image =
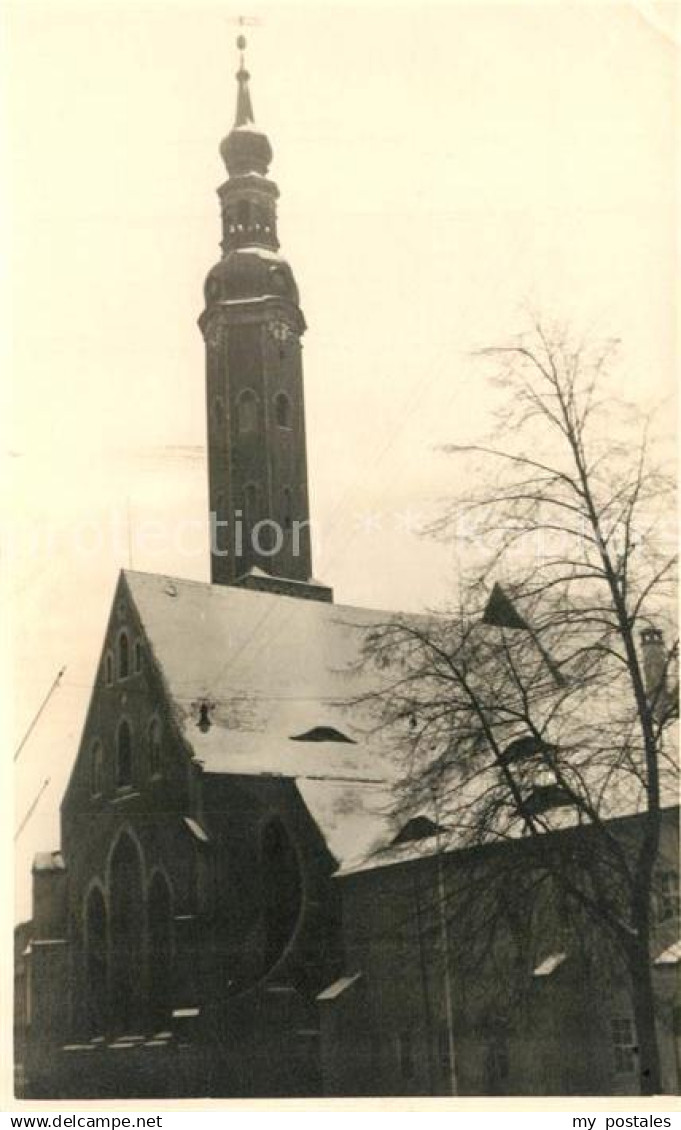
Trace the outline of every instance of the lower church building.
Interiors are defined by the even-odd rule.
[[[38,855],[33,866],[33,916],[17,933],[17,1034],[29,1098],[316,1096],[346,1094],[630,1093],[637,1086],[630,1008],[601,998],[597,999],[576,955],[556,947],[536,957],[527,1024],[513,1029],[483,993],[444,966],[442,925],[432,914],[442,873],[468,865],[460,852],[440,845],[436,829],[424,815],[399,828],[391,809],[390,736],[374,726],[365,698],[382,675],[362,662],[367,635],[383,613],[334,604],[332,591],[312,575],[301,346],[305,325],[293,272],[279,249],[270,142],[255,125],[241,38],[236,120],[220,149],[229,175],[221,188],[222,258],[208,274],[200,325],[205,341],[211,544],[210,584],[124,570],[116,588],[83,734],[61,810],[61,850]],[[655,958],[664,1003],[661,1039],[665,1090],[679,1086],[678,900],[672,899]],[[678,810],[669,809],[663,852],[675,869]],[[444,1006],[451,971],[454,1014]],[[579,1044],[587,1023],[592,1043]]]

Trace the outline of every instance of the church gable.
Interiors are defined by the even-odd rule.
[[[66,851],[76,822],[82,834],[84,821],[100,820],[103,813],[132,814],[139,809],[185,812],[189,810],[187,758],[176,730],[152,650],[126,579],[123,574],[117,585],[77,758],[62,804],[62,823]]]

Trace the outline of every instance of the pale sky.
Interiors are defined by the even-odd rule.
[[[650,3],[419,4],[249,6],[262,23],[247,30],[254,113],[275,149],[271,174],[280,186],[279,235],[299,285],[308,328],[304,348],[309,469],[317,578],[334,586],[338,602],[413,609],[436,605],[451,594],[457,566],[452,553],[417,536],[416,528],[458,482],[459,466],[436,450],[438,443],[479,439],[487,426],[493,401],[469,352],[520,329],[526,303],[622,339],[622,391],[645,406],[673,392],[677,357],[676,178],[674,155],[678,45],[671,8]],[[117,573],[131,558],[135,568],[208,578],[203,342],[197,327],[204,277],[220,253],[217,188],[224,176],[217,146],[234,119],[238,7],[225,3],[23,2],[5,7],[6,202],[11,251],[8,274],[11,344],[3,417],[5,610],[10,609],[14,681],[7,750],[15,748],[60,666],[68,670],[16,765],[16,812],[5,823],[16,828],[45,776],[52,779],[17,846],[17,907],[27,915],[30,859],[36,850],[58,847],[58,808],[76,749]],[[150,520],[185,533],[148,545]]]

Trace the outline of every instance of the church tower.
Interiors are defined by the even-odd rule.
[[[211,520],[211,583],[237,584],[329,600],[332,592],[312,581],[301,338],[306,327],[292,270],[279,251],[276,204],[280,191],[268,175],[272,152],[268,137],[255,126],[247,72],[244,62],[245,38],[239,35],[240,66],[237,75],[236,122],[219,147],[229,176],[218,190],[222,220],[222,259],[210,270],[205,283],[205,308],[199,320],[206,347],[209,489]]]

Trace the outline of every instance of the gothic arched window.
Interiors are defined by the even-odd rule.
[[[150,961],[149,965],[150,977],[149,993],[152,1018],[155,1025],[162,1026],[169,1020],[171,1005],[172,973],[172,901],[170,889],[164,877],[157,872],[154,876],[150,889],[148,903],[149,941]]]
[[[127,678],[130,672],[129,640],[126,632],[124,630],[120,635],[118,643],[118,675],[119,679]]]
[[[122,1032],[139,1031],[138,1025],[143,1023],[142,1011],[147,1004],[146,995],[142,993],[143,913],[143,885],[140,854],[130,836],[125,833],[118,842],[111,858],[109,888],[110,893],[111,977],[111,1017],[115,1029]]]
[[[92,1035],[102,1033],[106,1026],[107,1018],[107,923],[106,908],[102,892],[98,887],[94,887],[88,896],[85,909],[86,985],[86,992],[89,1030]]]
[[[101,743],[98,739],[92,746],[91,755],[91,791],[93,796],[101,795],[103,788],[103,748]]]
[[[134,669],[137,674],[141,673],[142,669],[142,646],[141,641],[135,641],[134,652]]]
[[[291,428],[292,411],[291,410],[291,402],[289,398],[285,393],[281,392],[275,397],[275,417],[277,425],[282,428]]]
[[[262,844],[262,868],[264,905],[265,949],[264,956],[266,968],[270,968],[281,956],[291,940],[297,925],[302,901],[302,885],[297,853],[282,822],[275,818],[268,823],[264,830]]]
[[[113,683],[113,655],[108,651],[105,658],[105,682],[107,686],[111,686]]]
[[[122,720],[118,728],[116,751],[116,783],[119,788],[131,785],[133,777],[133,756],[132,735],[130,725],[126,720]]]
[[[148,733],[149,761],[149,771],[151,776],[159,776],[162,768],[162,748],[161,725],[158,718],[153,718],[149,724]]]
[[[237,414],[238,428],[239,432],[244,433],[253,432],[257,430],[258,422],[258,405],[255,393],[251,389],[247,389],[240,394],[237,404]]]

